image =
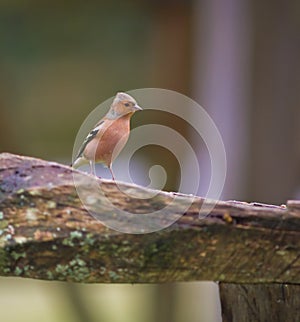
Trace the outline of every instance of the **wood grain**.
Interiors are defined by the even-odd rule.
[[[18,276],[31,278],[92,283],[153,283],[206,280],[233,283],[300,283],[300,207],[298,201],[288,201],[286,205],[278,206],[232,201],[218,201],[208,214],[207,210],[214,202],[198,197],[158,191],[156,196],[148,198],[148,194],[153,192],[141,187],[129,184],[97,179],[104,194],[96,197],[91,190],[91,199],[98,197],[99,213],[91,215],[83,205],[74,185],[74,171],[79,178],[78,184],[85,187],[91,176],[56,163],[4,153],[0,157],[0,276]],[[114,213],[116,207],[133,215],[125,218],[123,227],[131,228],[140,217],[157,210],[162,210],[159,222],[163,224],[167,219],[180,218],[167,228],[152,233],[127,234],[109,228],[94,217],[103,218],[113,225],[115,220]],[[167,207],[176,196],[180,197],[172,207]],[[128,197],[128,193],[135,194],[136,198]],[[107,198],[113,203],[110,210]]]

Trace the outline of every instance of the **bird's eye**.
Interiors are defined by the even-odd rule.
[[[127,107],[131,106],[130,105],[130,103],[125,103],[124,105]]]

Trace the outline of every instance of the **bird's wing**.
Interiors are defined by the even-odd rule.
[[[104,120],[103,120],[98,123],[97,123],[96,127],[92,130],[90,132],[85,139],[81,146],[77,155],[75,159],[76,160],[80,157],[81,157],[88,143],[95,138],[95,137],[101,128],[103,123],[104,123]]]

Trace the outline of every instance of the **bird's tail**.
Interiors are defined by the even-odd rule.
[[[71,164],[70,165],[71,167],[76,168],[80,167],[81,166],[89,163],[88,160],[87,161],[84,157],[80,157],[78,158]]]

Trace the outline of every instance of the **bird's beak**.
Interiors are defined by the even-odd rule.
[[[135,110],[138,111],[142,110],[142,109],[139,105],[135,104],[134,107]]]

